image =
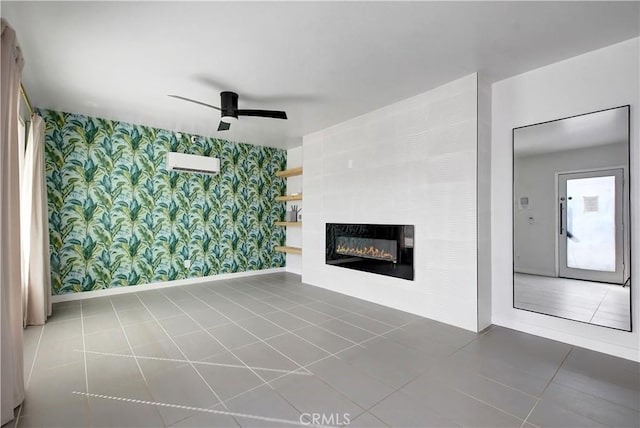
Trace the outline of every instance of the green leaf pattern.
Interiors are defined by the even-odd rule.
[[[275,245],[284,245],[285,235],[283,228],[274,228],[272,223],[285,217],[285,203],[275,201],[275,197],[285,193],[286,181],[275,176],[275,172],[286,168],[286,151],[199,136],[192,144],[190,135],[182,134],[180,138],[172,131],[48,110],[39,110],[45,121],[45,155],[50,234],[52,293],[61,294],[220,274],[265,269],[285,266],[284,254],[273,251]],[[221,158],[221,173],[216,176],[167,172],[164,159],[168,150]],[[184,260],[191,260],[191,268],[184,268]]]

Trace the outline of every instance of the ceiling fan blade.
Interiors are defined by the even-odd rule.
[[[239,116],[248,116],[261,117],[281,119],[287,119],[287,114],[283,111],[265,110],[243,109],[238,109],[235,113]]]
[[[219,124],[217,131],[225,131],[230,129],[230,124],[226,122],[222,121],[220,121]]]
[[[211,108],[221,111],[221,108],[212,105],[199,101],[184,97],[177,95],[169,95],[167,96],[194,103]]]

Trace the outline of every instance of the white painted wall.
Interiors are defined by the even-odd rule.
[[[477,75],[473,74],[438,88],[304,137],[303,177],[305,208],[303,232],[303,282],[315,285],[417,314],[474,331],[478,330],[477,291],[477,179]],[[411,281],[325,265],[325,223],[358,223],[415,224],[415,280]]]
[[[640,314],[640,293],[633,291],[633,332],[624,332],[514,309],[512,305],[512,179],[512,128],[627,104],[631,104],[631,151],[632,275],[637,276],[640,269],[640,204],[640,190],[639,92],[639,59],[640,39],[636,38],[547,66],[495,83],[492,92],[492,270],[493,279],[492,300],[492,321],[496,324],[634,360],[640,360],[640,337],[638,321]]]
[[[492,283],[491,260],[491,100],[492,90],[491,83],[480,74],[478,78],[477,127],[477,194],[478,266],[478,330],[483,330],[491,325],[491,293]]]
[[[556,173],[618,167],[627,165],[628,147],[623,143],[607,145],[514,158],[514,187],[515,191],[514,214],[514,267],[516,272],[550,276],[556,276],[556,248],[558,229],[557,190]],[[529,197],[529,205],[527,209],[520,209],[518,202],[519,197]],[[529,217],[533,217],[533,223],[529,223]],[[624,197],[628,201],[628,194]]]
[[[302,247],[302,227],[287,227],[286,234],[286,246]],[[302,273],[302,256],[297,254],[286,254],[286,271],[301,275]],[[287,150],[287,169],[295,168],[302,165],[302,146]],[[287,178],[287,194],[290,194],[303,192],[303,180],[302,176],[295,176]],[[296,205],[300,210],[303,205],[303,201],[291,201],[287,203],[287,211],[289,211],[291,206]],[[300,214],[305,213],[302,210]]]

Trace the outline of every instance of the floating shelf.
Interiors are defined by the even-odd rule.
[[[278,246],[274,247],[275,251],[293,254],[302,254],[302,249],[297,247],[283,246]]]
[[[290,195],[278,196],[274,199],[277,201],[291,201],[302,200],[302,193],[295,195]]]
[[[300,227],[302,226],[302,222],[292,222],[282,221],[278,221],[274,223],[275,225],[275,226],[294,227]]]
[[[296,167],[298,168],[294,168],[276,172],[275,174],[277,177],[281,177],[283,178],[295,176],[302,175],[303,171],[303,167]]]

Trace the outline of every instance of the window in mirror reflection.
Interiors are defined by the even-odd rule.
[[[631,331],[631,282],[629,218],[629,126],[630,106],[626,106],[513,129],[513,191],[514,307],[545,314],[627,331]]]

